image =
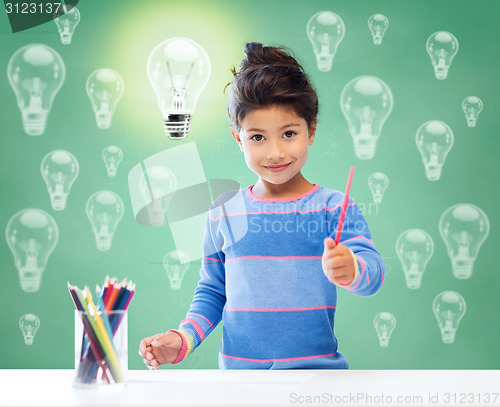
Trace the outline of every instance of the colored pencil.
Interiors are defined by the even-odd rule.
[[[112,311],[126,311],[135,292],[135,284],[125,278],[121,283],[117,283],[117,279],[107,276],[102,287],[96,286],[96,301],[95,304],[88,286],[81,290],[68,282],[68,289],[77,310],[80,311],[84,328],[82,342],[82,347],[77,375],[78,379],[84,383],[90,383],[96,379],[100,367],[103,379],[110,383],[112,378],[114,382],[122,382],[123,378],[115,348],[112,339],[120,326],[124,313],[117,314]]]
[[[102,369],[105,379],[110,382],[109,378],[106,372],[107,368],[103,358],[103,351],[101,346],[98,342],[91,327],[90,323],[87,316],[84,311],[83,306],[77,294],[77,291],[68,282],[68,287],[70,294],[74,301],[76,307],[78,311],[82,312],[82,319],[84,330],[87,335],[89,339],[89,343],[93,353]],[[80,370],[77,375],[81,376],[83,373],[83,366],[81,365]]]
[[[336,233],[335,242],[337,244],[339,244],[343,227],[343,225],[347,208],[349,198],[349,194],[355,168],[354,166],[351,166],[350,171],[347,182],[343,204],[341,208],[341,211],[339,219],[338,226]]]

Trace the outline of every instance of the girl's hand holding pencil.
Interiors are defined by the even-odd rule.
[[[355,278],[356,265],[354,256],[350,250],[345,246],[341,244],[336,244],[334,240],[330,236],[324,240],[324,250],[322,260],[323,271],[330,282],[339,285],[349,285]]]
[[[179,334],[168,330],[167,332],[158,334],[141,340],[139,350],[139,354],[143,359],[145,364],[151,370],[158,370],[159,366],[166,363],[173,363],[178,357],[182,347],[182,340]]]

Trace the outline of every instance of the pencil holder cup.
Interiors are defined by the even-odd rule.
[[[98,385],[125,385],[127,381],[128,363],[128,344],[127,311],[111,311],[92,313],[75,310],[75,370],[74,387],[94,387]]]

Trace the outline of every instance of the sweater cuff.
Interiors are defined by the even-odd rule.
[[[185,358],[187,351],[188,348],[187,341],[184,335],[178,330],[177,330],[172,329],[167,332],[174,332],[180,336],[182,340],[182,346],[180,351],[176,360],[172,362],[172,364],[176,364],[180,362]]]
[[[349,248],[349,251],[352,257],[354,262],[354,266],[355,270],[354,269],[354,274],[353,278],[349,283],[343,284],[338,283],[337,285],[338,285],[344,288],[348,289],[352,287],[356,281],[360,273],[359,272],[358,262],[354,253]]]

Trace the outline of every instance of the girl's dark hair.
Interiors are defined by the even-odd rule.
[[[237,131],[241,131],[241,124],[245,116],[252,110],[272,105],[278,105],[291,108],[306,121],[309,129],[315,120],[318,113],[318,97],[301,65],[296,61],[291,50],[283,47],[264,46],[259,43],[247,43],[245,49],[246,58],[242,60],[238,73],[233,66],[232,72],[234,76],[234,81],[226,86],[230,86],[228,97],[228,113],[231,124]]]

